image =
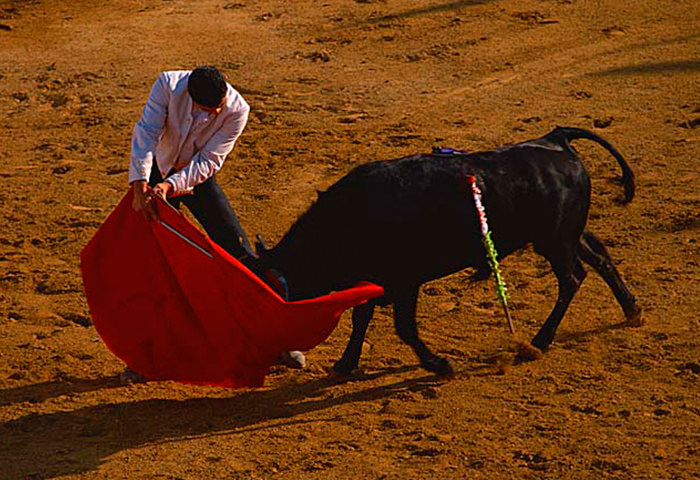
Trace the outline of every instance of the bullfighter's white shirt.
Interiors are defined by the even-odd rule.
[[[191,71],[166,71],[159,75],[152,88],[139,120],[133,129],[129,182],[149,179],[155,157],[161,175],[171,184],[176,192],[190,190],[218,172],[246,125],[250,108],[241,95],[229,84],[225,102],[219,114],[208,114],[193,108],[193,102],[187,90],[187,83]],[[178,171],[172,175],[165,177],[174,167]]]

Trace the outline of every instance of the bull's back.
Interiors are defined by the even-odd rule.
[[[583,229],[586,221],[590,199],[590,181],[587,171],[574,150],[567,146],[551,145],[547,143],[543,146],[531,142],[488,153],[474,162],[476,168],[481,170],[480,180],[482,184],[483,198],[494,240],[501,254],[505,256],[529,243],[541,244],[565,236],[570,236]]]
[[[587,175],[576,155],[569,150],[532,146],[467,155],[418,155],[395,160],[370,163],[357,167],[319,196],[317,201],[290,230],[278,247],[286,251],[283,255],[297,264],[290,269],[315,271],[314,278],[304,278],[304,283],[333,284],[332,288],[340,288],[361,280],[371,280],[386,286],[401,284],[417,284],[455,272],[467,267],[482,265],[485,257],[476,210],[467,178],[474,174],[481,189],[494,240],[500,253],[505,255],[558,229],[565,223],[567,209],[582,210],[574,215],[585,219],[586,210],[575,205],[577,197],[588,188]]]
[[[283,241],[298,247],[292,256],[307,257],[324,269],[337,272],[337,276],[354,280],[373,280],[384,285],[398,283],[419,283],[448,274],[474,264],[474,253],[479,247],[477,216],[468,189],[463,165],[452,160],[423,155],[362,165],[349,173],[325,192],[321,193],[317,201],[297,223]],[[295,238],[304,238],[303,242],[295,242]]]

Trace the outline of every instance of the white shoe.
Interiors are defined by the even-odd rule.
[[[306,359],[304,355],[301,351],[285,351],[279,354],[278,361],[279,365],[284,365],[290,368],[299,369],[303,368],[306,363]]]

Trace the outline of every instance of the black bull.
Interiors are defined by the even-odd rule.
[[[448,275],[468,267],[476,267],[478,277],[487,277],[489,269],[482,241],[475,204],[466,177],[474,175],[481,190],[493,240],[501,258],[530,244],[549,262],[558,281],[558,298],[552,311],[531,343],[542,351],[552,343],[558,326],[586,274],[583,263],[590,266],[606,281],[630,322],[638,322],[642,315],[634,297],[625,286],[601,241],[586,228],[591,190],[589,174],[569,141],[582,138],[595,141],[609,151],[620,164],[625,193],[624,204],[632,200],[634,193],[633,173],[621,155],[605,140],[591,132],[582,129],[558,127],[544,137],[491,151],[468,154],[421,154],[394,160],[373,162],[355,168],[319,196],[318,200],[294,224],[274,248],[262,251],[256,270],[276,269],[287,279],[289,299],[294,300],[313,297],[351,286],[360,281],[370,281],[385,287],[385,295],[378,303],[394,305],[395,328],[400,338],[412,347],[426,370],[444,375],[452,372],[448,361],[432,353],[419,337],[415,317],[419,288],[425,282]],[[333,368],[337,373],[348,374],[358,366],[363,340],[376,303],[372,301],[354,308],[352,316],[353,329],[347,349]]]

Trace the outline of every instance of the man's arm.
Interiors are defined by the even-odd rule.
[[[236,141],[244,129],[247,122],[250,108],[244,101],[242,107],[227,121],[222,125],[221,129],[214,134],[194,157],[188,166],[167,178],[166,182],[171,184],[175,192],[186,191],[205,181],[219,171],[228,155],[232,150]]]
[[[168,105],[171,93],[165,73],[160,73],[152,88],[139,120],[134,127],[132,135],[132,145],[129,175],[129,182],[132,188],[134,197],[132,205],[136,211],[142,211],[147,219],[156,219],[156,212],[150,204],[147,192],[148,179],[153,167],[154,154],[160,137],[164,129],[168,111]]]

